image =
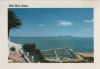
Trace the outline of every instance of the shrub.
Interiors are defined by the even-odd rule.
[[[44,62],[44,56],[42,55],[40,50],[36,48],[36,47],[35,43],[29,44],[31,43],[25,43],[23,46],[23,48],[25,52],[29,52],[30,55],[35,57],[33,58],[38,62]]]

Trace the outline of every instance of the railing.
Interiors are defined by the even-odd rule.
[[[9,41],[9,45],[7,46],[11,47],[15,47],[16,51],[18,51],[22,54],[20,55],[23,55],[23,58],[27,61],[25,62],[32,63],[34,61],[30,61],[34,59],[33,58],[33,57],[32,55],[32,59],[30,60],[28,54],[26,55],[23,50],[22,47],[22,46],[23,45],[19,44]]]
[[[32,56],[28,53],[30,52],[27,52],[23,51],[24,56],[28,58],[28,60],[26,61],[33,63],[35,63],[34,58],[34,56]]]
[[[29,59],[27,55],[24,54],[23,50],[19,49],[21,50],[19,50],[20,52],[23,56],[26,61],[26,62],[31,63],[32,63]]]

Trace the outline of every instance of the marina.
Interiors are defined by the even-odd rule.
[[[90,62],[86,60],[84,60],[84,57],[93,57],[93,52],[92,54],[90,53],[91,54],[87,53],[82,53],[76,52],[69,48],[57,48],[55,49],[41,50],[41,52],[45,59],[46,60],[52,63],[64,63],[79,62]],[[9,51],[9,55],[8,60],[9,58],[8,62],[13,63],[11,62],[16,63],[16,62],[19,63],[17,62],[22,63],[39,63],[34,61],[34,56],[30,56],[28,52],[24,52],[22,48],[22,45],[21,44],[17,44],[10,41],[9,42],[9,48],[13,47],[17,50],[15,51]],[[91,62],[93,62],[92,60]]]
[[[86,57],[86,55],[85,54],[87,54],[87,53],[84,53],[84,55],[78,52],[76,52],[69,48],[65,49],[64,48],[48,49],[48,50],[43,50],[41,51],[44,56],[46,60],[52,61],[51,62],[58,62],[58,63],[62,63],[65,62],[66,63],[66,62],[80,62],[80,61],[83,61],[85,56]],[[93,53],[92,54],[91,53],[88,53],[87,57],[93,57]],[[89,55],[89,54],[91,54]],[[70,55],[70,57],[69,56]],[[84,62],[86,62],[84,61]],[[68,54],[69,54],[69,55]],[[68,56],[67,55],[68,55]]]

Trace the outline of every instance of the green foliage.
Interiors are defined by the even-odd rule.
[[[35,60],[39,61],[40,62],[44,62],[44,56],[42,55],[40,50],[36,48],[36,47],[35,43],[31,44],[27,43],[23,45],[23,48],[25,52],[30,52],[28,53],[32,56],[34,56]]]
[[[16,51],[15,47],[11,47],[10,50],[11,51]]]
[[[8,10],[8,36],[10,31],[12,28],[19,28],[20,24],[21,26],[21,21],[12,10]]]
[[[93,62],[94,60],[94,58],[90,56],[86,56],[85,55],[84,60],[87,60],[89,62]]]
[[[31,44],[27,43],[25,44],[24,44],[23,48],[25,51],[30,53],[30,55],[33,55],[35,52],[36,47],[35,43]]]
[[[45,61],[44,60],[44,57],[41,53],[39,49],[37,49],[35,53],[35,58],[41,62]]]

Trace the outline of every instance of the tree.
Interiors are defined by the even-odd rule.
[[[12,10],[8,10],[8,35],[9,37],[10,30],[14,28],[19,28],[21,24],[21,21]]]
[[[37,49],[35,54],[35,58],[39,61],[42,62],[44,62],[45,58],[44,60],[44,57],[39,49]]]
[[[25,43],[23,47],[23,48],[25,52],[29,52],[31,56],[32,55],[35,53],[36,47],[35,43],[29,44],[31,43]]]
[[[25,43],[23,46],[23,50],[26,52],[30,52],[28,53],[32,56],[35,56],[33,57],[37,60],[35,61],[44,62],[45,58],[44,60],[44,57],[39,49],[37,49],[35,43],[29,44],[31,43]]]

